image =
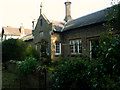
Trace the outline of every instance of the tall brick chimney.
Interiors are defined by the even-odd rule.
[[[65,1],[65,6],[66,12],[65,10],[66,15],[64,21],[66,21],[67,23],[67,21],[72,19],[71,14],[71,2],[68,0],[67,1],[66,3]]]

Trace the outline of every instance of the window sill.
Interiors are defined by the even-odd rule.
[[[77,56],[81,57],[82,55],[82,53],[73,53],[69,55],[72,57],[76,57]]]
[[[55,54],[55,57],[57,57],[61,55],[62,54]]]
[[[61,55],[61,53],[55,53],[55,55]]]
[[[71,55],[81,55],[83,53],[71,53]]]

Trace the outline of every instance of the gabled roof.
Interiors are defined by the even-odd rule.
[[[59,21],[52,21],[51,19],[52,24],[53,22],[54,27],[54,31],[59,31],[60,33],[63,28],[64,28],[65,22]]]
[[[4,30],[4,34],[7,35],[11,35],[20,36],[21,35],[20,30],[20,28],[16,28],[8,26],[6,27],[1,28]],[[32,33],[32,29],[24,29],[24,33],[25,35],[30,34]]]
[[[45,20],[48,24],[54,23],[53,24],[55,32],[56,31],[60,31],[61,33],[61,31],[64,27],[65,23],[64,21],[58,21],[52,20],[48,20],[46,16],[42,13],[39,18],[40,20],[41,15]],[[37,21],[37,23],[38,23],[38,22]]]
[[[68,30],[77,28],[89,25],[98,23],[103,22],[107,21],[106,20],[107,10],[109,9],[105,9],[100,11],[84,16],[73,20],[71,20],[65,24],[65,26],[63,30],[63,31],[67,31]]]
[[[49,25],[51,23],[44,14],[41,14],[47,22]]]

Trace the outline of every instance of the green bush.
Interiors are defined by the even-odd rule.
[[[2,42],[2,58],[3,62],[5,62],[11,60],[24,60],[25,58],[30,56],[31,55],[37,59],[39,59],[39,55],[37,51],[36,51],[34,47],[31,47],[33,46],[29,44],[24,42],[25,41],[23,41],[19,39],[9,39]]]
[[[85,90],[83,89],[94,90],[119,90],[120,88],[120,59],[119,61],[120,55],[119,57],[120,51],[120,40],[119,36],[113,35],[104,35],[100,38],[99,45],[95,47],[94,53],[96,53],[97,57],[96,59],[92,60],[89,61],[89,57],[88,59],[85,57],[79,58],[75,58],[68,60],[61,60],[56,63],[56,65],[53,76],[54,80],[54,84],[53,85],[55,89],[59,89],[66,88],[69,90],[75,88]]]
[[[17,65],[17,72],[21,75],[26,75],[31,73],[36,69],[37,63],[36,59],[32,57],[29,57],[27,58],[23,61],[19,62]]]
[[[97,71],[93,73],[93,76],[96,75],[94,78],[95,79],[97,88],[104,89],[119,89],[120,87],[120,79],[119,79],[120,74],[119,70],[120,72],[120,62],[119,58],[120,60],[120,54],[119,56],[120,50],[120,39],[119,35],[102,35],[99,42],[99,43],[98,47],[97,45],[94,51],[96,54],[98,58],[96,60],[99,62],[97,66],[96,65],[96,69]],[[94,70],[94,68],[91,69]]]
[[[46,42],[43,38],[41,41],[41,64],[44,65],[50,65],[51,61],[51,59],[50,55],[47,55],[46,51],[48,48],[48,42]],[[47,52],[49,53],[49,49]]]
[[[53,87],[54,85],[54,88],[58,89],[67,88],[68,90],[73,88],[84,89],[88,89],[89,85],[88,86],[89,79],[90,78],[86,77],[89,73],[88,69],[89,71],[89,63],[86,59],[86,61],[79,58],[72,58],[74,59],[60,61],[59,65],[57,66],[56,67],[54,73],[54,82],[55,80]]]

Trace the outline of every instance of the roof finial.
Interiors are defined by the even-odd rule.
[[[41,1],[40,8],[40,16],[42,14],[43,4]]]
[[[42,9],[43,5],[42,2],[41,2],[40,6]]]

